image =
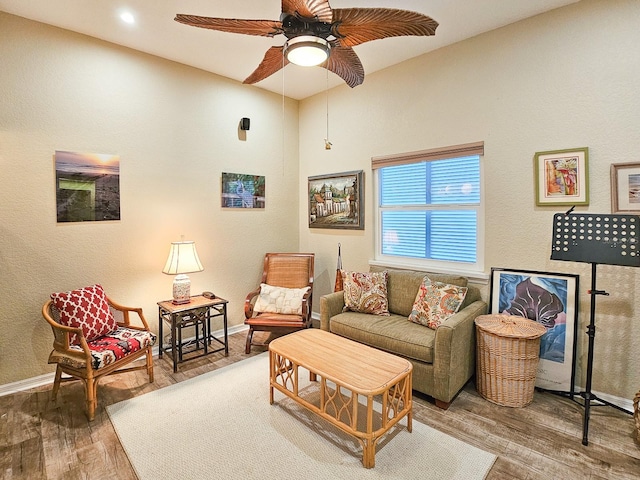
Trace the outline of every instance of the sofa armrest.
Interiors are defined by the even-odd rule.
[[[344,293],[341,291],[325,295],[320,298],[320,328],[326,331],[330,331],[330,318],[337,314],[342,313],[344,305]]]
[[[487,304],[481,300],[477,300],[454,315],[436,330],[434,349],[436,355],[434,359],[434,397],[449,402],[473,375],[475,370],[476,351],[475,330],[474,318],[487,313]]]

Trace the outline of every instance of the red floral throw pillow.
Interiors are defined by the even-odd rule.
[[[66,326],[81,328],[87,342],[117,330],[117,324],[108,304],[106,296],[101,285],[97,284],[72,291],[51,294],[52,301],[60,313],[60,323]],[[73,344],[79,344],[79,339],[74,333],[69,340]]]

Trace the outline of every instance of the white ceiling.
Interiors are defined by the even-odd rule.
[[[247,0],[241,1],[215,0],[0,0],[0,10],[13,14],[91,36],[241,81],[254,71],[270,46],[284,44],[285,37],[266,38],[213,31],[179,24],[173,20],[176,13],[229,18],[278,20],[281,12],[281,0]],[[440,23],[434,37],[402,37],[377,40],[353,47],[364,65],[365,75],[408,59],[496,28],[578,1],[573,0],[330,0],[332,8],[375,7],[397,8],[419,12],[431,17]],[[285,95],[295,99],[301,99],[338,85],[344,84],[339,77],[319,67],[301,67],[291,64],[279,72],[255,85],[261,88]],[[120,20],[119,13],[130,10],[137,19],[136,25],[128,25]]]

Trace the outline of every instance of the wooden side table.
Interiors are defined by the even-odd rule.
[[[159,312],[159,359],[165,352],[170,354],[173,362],[173,372],[177,372],[180,363],[224,350],[224,354],[228,357],[228,332],[227,309],[228,300],[218,298],[210,299],[199,295],[191,297],[190,303],[177,305],[170,300],[158,302]],[[211,329],[211,318],[223,317],[224,342],[213,335]],[[168,323],[171,329],[170,345],[164,346],[163,327],[164,322]],[[195,331],[195,337],[187,340],[182,339],[182,329],[192,327]],[[214,349],[209,348],[213,340],[222,346]]]

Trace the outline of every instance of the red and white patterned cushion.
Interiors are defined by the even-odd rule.
[[[60,322],[66,326],[81,328],[86,341],[91,341],[116,330],[118,326],[108,304],[106,296],[101,285],[98,284],[72,291],[50,294],[55,307],[60,313]],[[75,334],[70,337],[71,344],[79,344],[79,339]]]
[[[91,353],[91,364],[93,369],[99,369],[112,364],[118,360],[147,347],[155,345],[156,339],[156,335],[151,332],[136,330],[124,327],[118,327],[117,330],[95,340],[88,342],[88,346]],[[58,352],[54,350],[51,354],[49,359],[50,363],[59,363],[76,368],[86,368],[85,359]],[[82,352],[82,347],[73,344],[70,349],[75,351]]]

